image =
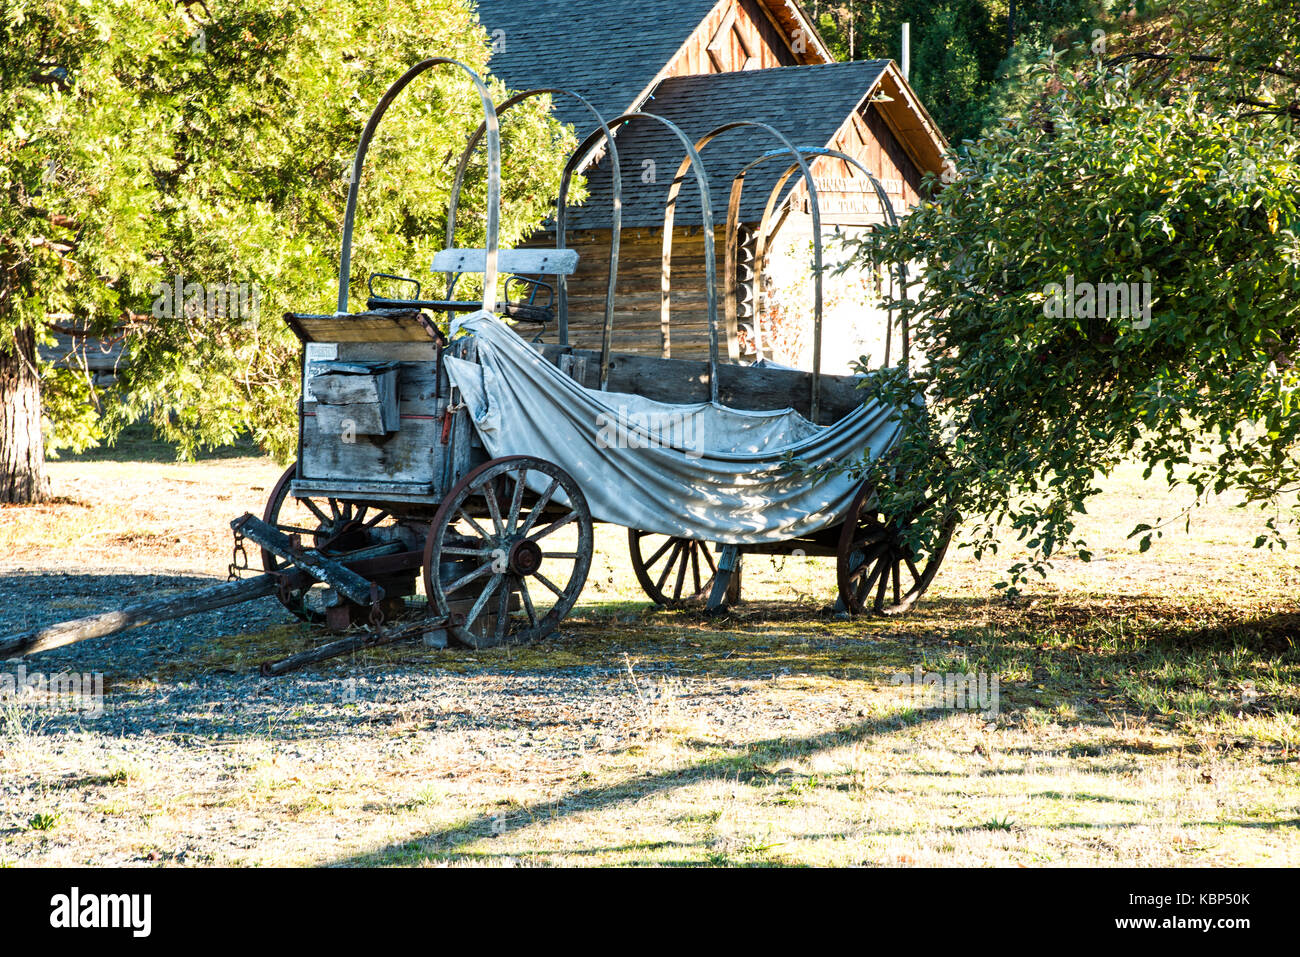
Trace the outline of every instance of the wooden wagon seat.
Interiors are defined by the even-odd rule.
[[[502,315],[512,319],[537,323],[554,322],[554,287],[532,276],[570,276],[577,270],[578,252],[572,249],[520,249],[497,251],[497,273],[506,276],[506,301],[502,305]],[[485,249],[445,249],[436,254],[432,266],[432,272],[446,274],[449,278],[449,289],[453,289],[460,276],[466,274],[483,274],[486,270],[487,253]],[[448,300],[445,304],[447,311],[476,311],[481,304]],[[527,287],[527,299],[512,300],[509,294],[512,282]],[[544,305],[537,303],[537,293],[544,289],[549,292],[549,301]]]

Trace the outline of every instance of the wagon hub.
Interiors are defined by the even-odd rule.
[[[510,548],[508,560],[511,571],[520,576],[528,576],[536,574],[541,567],[543,554],[540,546],[535,542],[525,539],[517,542]]]

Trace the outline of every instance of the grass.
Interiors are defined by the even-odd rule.
[[[7,716],[0,731],[0,774],[23,783],[23,796],[0,817],[0,858],[22,862],[143,861],[232,864],[499,865],[1143,865],[1300,864],[1300,602],[1300,567],[1288,553],[1253,551],[1254,517],[1221,501],[1195,514],[1189,535],[1168,536],[1143,555],[1125,536],[1135,522],[1178,507],[1172,497],[1125,469],[1088,517],[1094,562],[1062,562],[1053,578],[1009,602],[994,589],[1002,568],[951,555],[926,601],[908,618],[840,621],[823,611],[833,598],[834,567],[827,560],[747,559],[745,603],[723,619],[654,608],[644,600],[629,569],[622,530],[598,528],[598,551],[582,602],[556,636],[534,647],[473,652],[402,646],[365,651],[284,681],[356,678],[352,700],[323,700],[271,716],[256,734],[210,737],[186,734],[153,741],[165,757],[141,759],[133,741],[86,733],[55,738],[23,714]],[[225,522],[246,508],[256,511],[279,470],[264,460],[237,457],[193,465],[61,462],[53,470],[70,501],[32,510],[6,510],[0,548],[27,548],[26,570],[66,567],[48,538],[74,538],[81,566],[221,575],[229,556]],[[290,622],[190,648],[159,663],[108,662],[110,693],[145,693],[204,675],[250,672],[258,662],[302,649],[312,633]],[[431,691],[454,676],[488,692],[514,677],[542,683],[562,675],[592,673],[590,697],[567,703],[504,702],[459,724],[432,696],[375,707],[376,680],[397,667],[427,671]],[[925,672],[981,672],[999,679],[997,715],[927,708],[896,676]],[[38,833],[22,825],[36,814],[60,815],[55,831]],[[127,528],[145,531],[170,549],[123,540]],[[324,741],[307,724],[323,716],[341,729]]]

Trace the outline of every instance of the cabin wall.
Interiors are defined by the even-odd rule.
[[[897,295],[897,269],[876,271],[854,267],[837,276],[834,268],[850,254],[833,237],[838,230],[848,237],[867,235],[872,224],[886,221],[885,211],[875,191],[859,170],[842,160],[822,156],[811,164],[822,224],[824,270],[823,277],[822,372],[840,374],[852,372],[859,360],[871,369],[882,365],[886,357],[886,338],[889,314],[881,305]],[[772,236],[758,285],[758,310],[767,347],[763,353],[778,362],[806,370],[813,369],[814,311],[811,203],[805,183],[800,182],[791,193],[790,209]],[[870,105],[846,119],[829,146],[859,160],[880,182],[896,215],[901,217],[920,200],[923,175],[875,107]],[[894,328],[889,348],[891,362],[899,360],[900,332]]]
[[[661,355],[662,228],[626,228],[621,235],[612,343],[615,352]],[[703,228],[685,226],[674,229],[670,279],[671,301],[670,349],[672,358],[708,358],[707,295]],[[569,233],[565,243],[580,254],[577,269],[568,281],[570,343],[581,348],[600,349],[609,272],[611,230],[589,230]],[[723,268],[725,228],[715,229],[715,253],[719,277]],[[718,311],[720,331],[724,320],[724,304],[719,286]]]
[[[106,340],[92,337],[74,336],[59,332],[54,334],[54,342],[40,347],[40,358],[60,368],[71,369],[87,377],[96,387],[107,387],[115,381],[118,369],[123,360],[124,345],[121,337]]]
[[[840,375],[856,372],[859,361],[869,369],[883,366],[889,313],[882,306],[895,295],[897,271],[874,270],[854,264],[841,273],[835,268],[852,255],[839,243],[824,235],[823,258],[823,315],[820,371]],[[804,370],[814,369],[815,299],[811,216],[795,212],[788,217],[772,241],[760,280],[759,308],[762,354],[776,363]],[[842,226],[842,233],[849,236],[866,234],[870,227]],[[899,355],[898,333],[895,329],[891,352],[894,361]]]

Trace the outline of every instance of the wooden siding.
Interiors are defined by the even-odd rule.
[[[615,302],[613,349],[618,352],[661,356],[660,310],[662,273],[662,229],[631,229],[623,230]],[[704,239],[701,227],[678,227],[674,232],[671,283],[672,294],[671,355],[675,358],[699,358],[708,356]],[[568,282],[570,341],[577,347],[600,349],[608,280],[610,232],[602,229],[571,234],[568,245],[579,252],[578,269]],[[718,273],[722,273],[725,229],[715,229],[715,251]],[[719,327],[723,328],[723,301],[719,293],[718,307]]]
[[[759,0],[733,0],[718,5],[700,25],[661,75],[660,79],[673,76],[699,75],[786,66],[809,62],[820,62],[820,56],[795,54],[785,33],[777,27]]]
[[[896,214],[901,215],[920,200],[922,173],[874,106],[869,103],[864,112],[851,114],[828,146],[859,160],[875,175],[891,198]],[[874,192],[859,171],[844,161],[830,157],[820,157],[811,166],[818,191],[823,223],[827,225],[864,225],[883,221],[884,215]],[[807,188],[801,181],[792,194],[792,208],[810,213]]]
[[[119,339],[105,340],[55,333],[53,344],[40,347],[41,358],[57,367],[71,369],[89,376],[96,385],[106,385],[114,381],[119,365],[123,360],[123,342]]]

